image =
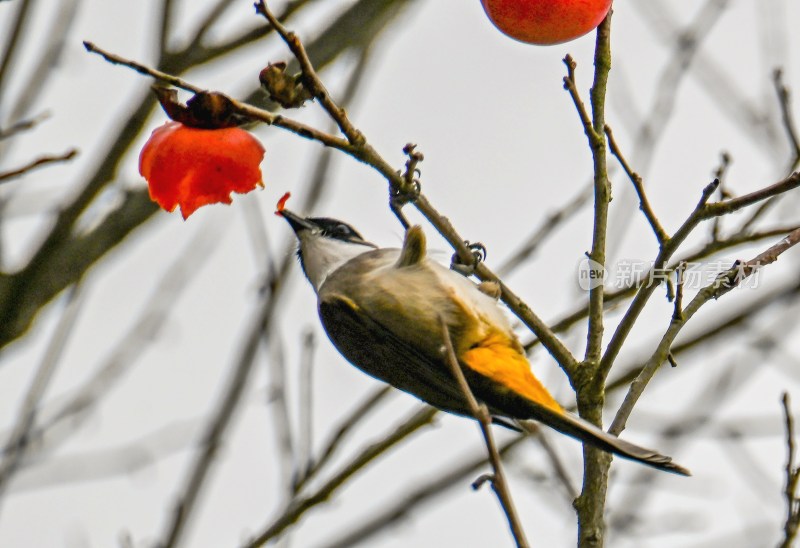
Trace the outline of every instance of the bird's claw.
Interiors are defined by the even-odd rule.
[[[462,261],[458,253],[454,253],[451,259],[451,263],[450,268],[455,271],[467,277],[473,274],[477,265],[486,259],[487,255],[486,247],[481,242],[471,243],[465,240],[465,244],[472,254],[473,259],[471,263],[467,264]]]

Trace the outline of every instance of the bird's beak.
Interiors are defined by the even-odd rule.
[[[317,226],[300,216],[287,209],[283,209],[278,213],[283,216],[297,235],[304,230],[312,230],[318,227]]]

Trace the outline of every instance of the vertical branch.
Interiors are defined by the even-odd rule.
[[[169,48],[168,44],[170,32],[172,25],[174,10],[173,0],[161,0],[163,1],[160,17],[160,27],[158,39],[159,54],[159,58],[164,58]]]
[[[590,93],[590,101],[592,109],[592,134],[590,140],[594,166],[594,221],[592,246],[590,258],[604,270],[606,255],[606,237],[608,221],[608,208],[611,197],[611,191],[608,178],[605,131],[605,103],[608,79],[611,66],[610,33],[611,11],[598,28],[594,62],[595,66],[594,80]],[[599,283],[590,290],[589,321],[585,361],[590,364],[596,364],[600,358],[603,333],[603,307],[604,285],[600,276]]]
[[[4,85],[4,81],[9,72],[16,51],[18,46],[22,31],[26,24],[30,8],[35,2],[35,0],[22,0],[19,4],[15,19],[11,26],[11,30],[5,42],[2,54],[0,58],[0,91],[8,88]],[[0,94],[0,106],[2,103],[2,94]]]
[[[662,247],[669,238],[668,234],[659,221],[646,194],[642,176],[633,170],[624,156],[614,137],[611,127],[606,124],[605,131],[611,153],[616,157],[632,184],[639,200],[639,206],[656,237],[659,246]]]
[[[517,511],[512,499],[497,447],[491,432],[492,421],[486,406],[477,402],[470,388],[456,357],[448,329],[444,319],[440,317],[440,322],[443,334],[444,352],[445,357],[464,395],[472,414],[479,424],[484,438],[493,472],[493,476],[482,476],[472,486],[476,488],[485,481],[489,481],[504,511],[516,543],[519,548],[527,548],[529,545],[519,519]]]
[[[75,325],[75,321],[82,304],[81,293],[82,288],[80,282],[73,286],[68,295],[66,307],[40,365],[36,371],[33,381],[24,397],[18,414],[18,418],[6,446],[5,454],[0,464],[0,500],[7,488],[10,480],[15,472],[24,461],[29,442],[36,422],[41,401],[49,385],[70,334]]]
[[[592,111],[592,136],[590,140],[594,163],[594,187],[595,191],[593,239],[590,257],[601,268],[605,268],[606,239],[608,220],[608,208],[611,196],[607,170],[605,127],[605,104],[608,76],[611,66],[610,31],[611,17],[610,13],[598,28],[595,51],[595,74],[590,96]],[[600,282],[590,291],[588,332],[584,363],[579,373],[580,379],[576,384],[578,409],[581,416],[596,425],[601,425],[604,396],[605,376],[600,368],[600,360],[602,352],[604,287],[601,275]],[[604,546],[605,526],[603,517],[608,483],[608,472],[611,460],[608,454],[584,444],[584,474],[581,494],[574,502],[578,518],[578,545],[582,548]]]
[[[28,76],[18,88],[25,91],[16,95],[14,104],[6,110],[5,122],[14,123],[29,114],[32,106],[37,104],[42,94],[47,90],[51,89],[49,82],[55,75],[59,66],[59,60],[66,50],[65,45],[69,32],[73,27],[81,0],[62,0],[58,9],[49,8],[52,12],[49,28],[41,35],[48,37],[43,50],[28,72]],[[20,76],[15,73],[16,78]]]
[[[314,356],[316,346],[314,331],[310,329],[303,334],[302,341],[302,353],[300,363],[299,386],[300,392],[298,409],[299,419],[296,466],[293,478],[298,478],[312,467],[313,430],[314,403],[313,384]],[[291,482],[293,489],[295,481]]]
[[[784,536],[778,548],[791,548],[797,535],[800,524],[800,500],[797,496],[797,487],[800,480],[800,468],[795,466],[795,444],[794,421],[790,405],[790,398],[788,392],[784,392],[782,396],[782,402],[785,419],[787,451],[787,461],[785,469],[786,482],[784,492],[787,507],[787,511],[783,530]]]
[[[196,455],[186,479],[182,495],[175,505],[173,514],[164,533],[163,540],[155,544],[160,548],[171,548],[178,545],[188,524],[217,453],[222,444],[228,428],[241,401],[254,365],[258,348],[273,316],[277,299],[274,292],[264,296],[257,309],[255,318],[251,322],[239,358],[227,382],[227,386],[213,414],[200,443],[201,451]]]
[[[773,74],[773,82],[778,97],[782,120],[791,151],[791,157],[788,167],[788,172],[791,172],[800,166],[800,141],[791,106],[790,91],[783,81],[783,71],[780,69],[776,69]]]
[[[277,329],[273,328],[264,332],[262,341],[269,353],[268,365],[269,387],[267,397],[267,404],[271,412],[272,423],[277,445],[276,450],[279,463],[280,474],[283,480],[279,488],[283,491],[290,487],[292,471],[296,458],[296,442],[293,430],[287,394],[287,367],[283,341]]]

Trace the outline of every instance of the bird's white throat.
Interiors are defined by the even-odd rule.
[[[375,248],[370,245],[357,244],[327,237],[319,233],[313,233],[309,231],[305,231],[300,234],[300,253],[301,263],[305,274],[317,293],[328,275],[353,258]]]

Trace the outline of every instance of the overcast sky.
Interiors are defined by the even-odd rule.
[[[0,507],[0,546],[114,546],[128,533],[137,547],[161,537],[205,421],[218,399],[241,348],[267,266],[263,243],[279,261],[293,236],[284,222],[272,215],[277,199],[292,190],[289,208],[299,203],[321,147],[275,128],[255,128],[267,151],[262,167],[266,187],[225,205],[202,208],[184,223],[179,214],[159,213],[90,273],[79,297],[80,311],[45,401],[57,402],[110,360],[145,312],[167,314],[158,332],[126,349],[133,362],[124,379],[56,453],[16,475]],[[488,22],[478,0],[414,1],[378,39],[348,113],[375,148],[400,170],[403,145],[414,141],[423,153],[421,189],[467,238],[486,244],[489,266],[497,269],[548,216],[581,194],[591,177],[591,155],[574,108],[562,85],[565,53],[576,58],[579,89],[588,103],[594,33],[563,46],[533,47],[508,40]],[[642,172],[657,214],[670,233],[687,217],[726,150],[733,159],[725,184],[737,195],[752,191],[784,176],[789,155],[771,80],[772,69],[782,65],[799,116],[800,4],[789,0],[735,0],[728,2],[618,0],[615,7],[607,120],[635,168]],[[780,392],[797,392],[796,307],[776,308],[773,315],[733,341],[707,347],[648,388],[623,437],[664,450],[693,471],[693,478],[640,476],[637,464],[615,461],[608,511],[630,507],[639,480],[653,483],[635,523],[608,545],[639,547],[714,546],[729,534],[725,547],[775,545],[783,519],[782,470],[785,461]],[[82,0],[54,75],[27,115],[48,111],[50,118],[0,151],[0,172],[43,154],[79,148],[76,160],[37,171],[0,189],[4,202],[2,236],[5,269],[21,264],[51,218],[54,206],[79,190],[126,111],[149,87],[151,80],[84,51],[83,39],[128,58],[153,63],[156,1]],[[265,526],[285,502],[285,485],[269,395],[271,363],[282,354],[288,369],[290,403],[297,405],[303,337],[315,334],[313,429],[316,449],[336,422],[379,385],[346,363],[329,344],[317,321],[313,292],[295,265],[271,335],[186,539],[185,546],[236,546]],[[287,544],[320,547],[346,534],[374,510],[400,501],[410,488],[442,474],[466,455],[482,455],[482,442],[474,423],[442,416],[356,478],[329,504],[309,513]],[[512,541],[491,490],[472,491],[466,480],[366,545],[371,546],[505,546]],[[577,284],[577,266],[592,243],[590,208],[585,207],[557,230],[535,256],[505,279],[547,321],[560,318],[587,299]],[[375,171],[335,153],[325,197],[312,213],[346,219],[379,246],[398,246],[403,231],[386,206],[386,183]],[[566,546],[574,542],[575,516],[533,441],[516,453],[510,468],[512,485],[530,541],[537,546]],[[0,354],[0,428],[12,426],[35,367],[41,362],[68,300],[62,295],[38,318],[29,335]],[[611,160],[613,193],[609,265],[653,260],[657,248],[625,177]],[[199,86],[241,96],[252,88],[267,62],[290,59],[285,46],[270,36],[226,61],[190,72],[185,78]],[[673,417],[700,412],[710,382],[730,381],[732,394],[712,414],[715,427],[687,439],[663,439],[652,432]],[[413,398],[397,393],[347,441],[337,465],[419,407]],[[88,228],[114,206],[125,189],[143,187],[135,156],[149,133],[167,118],[158,110],[109,188],[84,217]],[[51,1],[35,3],[33,24],[26,30],[23,52],[3,97],[19,98],[26,73],[52,23]],[[628,364],[647,355],[668,323],[672,304],[655,297],[619,360]],[[738,290],[696,317],[699,325],[796,275],[796,251],[760,275],[758,287]],[[725,8],[696,29],[702,47],[687,74],[677,70],[672,28],[683,28],[717,4]],[[564,375],[541,350],[531,360],[536,373],[563,403],[573,401]],[[238,0],[212,34],[220,38],[257,23],[250,0]],[[289,24],[310,39],[346,2],[328,1]],[[213,1],[178,2],[177,40],[195,26]],[[580,445],[549,432],[574,484],[580,484]],[[345,55],[321,74],[336,98],[342,94],[355,60]],[[161,280],[176,262],[193,274],[148,305]],[[766,227],[797,222],[795,195],[770,211]],[[767,332],[787,339],[783,352],[766,359],[756,344]],[[754,421],[743,443],[717,434],[746,416]],[[312,104],[290,115],[327,130],[330,124]],[[766,114],[773,137],[747,124],[744,106]],[[754,255],[770,241],[712,258],[721,265]],[[18,1],[0,2],[0,43],[4,40]],[[448,261],[448,246],[425,225],[435,256]],[[582,352],[586,332],[578,328],[565,338],[572,349]],[[657,144],[650,149],[640,127],[654,119]],[[722,458],[737,443],[747,448],[736,458]],[[622,394],[610,396],[610,420]],[[660,92],[677,84],[677,93],[661,98]],[[705,228],[689,244],[705,241]]]

